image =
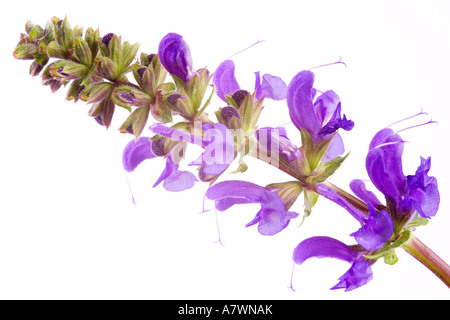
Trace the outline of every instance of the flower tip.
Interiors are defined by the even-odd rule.
[[[189,48],[188,44],[184,41],[182,36],[176,33],[168,33],[160,42],[159,46],[158,53],[161,63],[168,72],[173,75],[179,78],[185,82],[189,81],[190,77],[194,74],[192,64],[192,59]]]

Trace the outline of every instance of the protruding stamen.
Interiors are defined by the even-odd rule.
[[[245,48],[233,54],[228,58],[225,60],[229,60],[233,57],[243,52],[262,42],[265,42],[265,40],[258,40],[258,41],[248,47]]]
[[[395,145],[401,143],[407,143],[407,141],[401,140],[399,141],[395,141],[391,142],[383,143],[373,148],[376,149],[391,145]],[[395,135],[394,133],[393,135]]]
[[[126,172],[124,172],[127,184],[131,195],[132,199],[134,205],[137,206],[135,200],[131,187],[129,182],[128,177]]]
[[[422,108],[420,112],[416,114],[403,119],[397,121],[393,123],[386,127],[388,127],[388,128],[394,125],[402,122],[416,117],[422,115],[428,115],[428,113],[422,111],[424,110]]]
[[[346,67],[345,68],[347,67],[346,63],[342,61],[342,57],[339,57],[339,60],[335,62],[330,63],[316,66],[315,67],[309,68],[309,70],[313,70],[314,69],[337,64],[342,64]]]
[[[222,246],[224,246],[221,240],[220,229],[218,220],[217,209],[215,209],[215,217],[217,230],[218,236],[218,240],[215,242],[218,243]]]
[[[436,124],[439,122],[432,120],[429,121],[425,123],[420,124],[408,127],[400,130],[395,133],[396,134],[397,134],[404,131],[418,127],[424,126],[430,124],[436,123]]]
[[[290,284],[289,288],[293,291],[296,292],[296,291],[293,286],[293,277],[294,275],[295,263],[293,263],[292,269],[291,273]]]

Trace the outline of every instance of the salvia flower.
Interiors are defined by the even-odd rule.
[[[298,214],[290,211],[286,212],[284,203],[278,195],[266,188],[246,181],[231,180],[218,183],[209,188],[206,193],[207,198],[215,201],[215,208],[219,211],[224,211],[236,204],[257,203],[261,204],[261,208],[253,219],[246,225],[247,227],[258,224],[258,232],[263,235],[273,235],[278,233],[288,226],[290,219],[297,217]]]
[[[331,289],[338,289],[343,288],[347,291],[355,289],[367,283],[372,277],[371,264],[371,260],[364,257],[366,255],[385,246],[387,242],[391,239],[394,229],[394,224],[389,213],[385,210],[381,210],[377,211],[370,201],[368,202],[369,216],[358,210],[341,195],[335,190],[324,184],[318,184],[317,189],[318,193],[333,201],[349,211],[361,224],[361,228],[350,235],[354,237],[358,244],[354,246],[349,246],[335,239],[328,237],[315,237],[307,239],[302,242],[295,248],[293,257],[295,264],[300,264],[312,257],[328,257],[335,258],[346,261],[352,264],[351,268],[340,278],[340,282]],[[361,191],[362,186],[358,185]]]
[[[415,174],[407,176],[403,173],[402,162],[402,157],[404,146],[404,142],[398,133],[396,133],[390,128],[385,128],[378,132],[371,141],[368,154],[366,158],[366,168],[369,176],[372,182],[379,191],[386,197],[391,213],[399,223],[405,222],[412,217],[414,211],[417,211],[423,218],[431,218],[437,213],[440,200],[440,196],[436,178],[428,176],[431,164],[431,158],[421,158],[421,162]]]
[[[341,128],[345,130],[351,130],[354,125],[353,121],[347,120],[345,116],[341,118],[341,104],[339,96],[332,90],[326,91],[314,100],[317,90],[313,88],[315,75],[310,71],[306,70],[298,73],[291,81],[288,86],[287,93],[287,102],[291,119],[295,126],[300,130],[306,129],[315,142],[327,139],[329,135]]]
[[[197,180],[194,174],[188,171],[184,171],[178,170],[179,164],[174,161],[175,157],[170,152],[166,159],[166,166],[160,176],[154,184],[153,187],[157,186],[163,181],[163,187],[168,191],[176,192],[186,190],[192,188]],[[137,141],[133,140],[128,143],[123,151],[122,160],[124,168],[127,172],[133,172],[143,161],[157,157],[158,157],[152,150],[152,143],[151,139],[147,137],[140,137]]]
[[[340,241],[333,238],[321,236],[315,236],[307,239],[301,242],[294,250],[293,255],[293,259],[296,264],[301,264],[311,258],[333,258],[351,263],[350,269],[339,278],[339,283],[332,287],[331,289],[345,289],[345,291],[350,291],[360,287],[368,283],[373,277],[370,262],[363,259],[363,253],[356,247],[351,247]]]
[[[140,137],[137,141],[134,139],[129,142],[124,149],[122,156],[122,161],[124,169],[128,172],[134,171],[144,160],[149,159],[156,157],[156,155],[152,152],[151,147],[151,142],[150,138],[146,137]]]
[[[363,213],[356,209],[335,190],[324,184],[318,184],[317,189],[318,193],[337,203],[347,210],[354,217],[359,221],[362,227],[357,231],[351,234],[362,247],[368,251],[377,250],[384,246],[391,237],[394,229],[394,224],[390,215],[386,210],[381,210],[377,211],[373,205],[368,201],[369,215]]]
[[[168,127],[162,124],[157,123],[149,127],[155,133],[171,139],[199,145],[205,149],[199,158],[198,158],[189,164],[201,166],[200,179],[205,180],[205,176],[209,176],[216,177],[224,172],[235,158],[235,150],[234,137],[228,128],[224,125],[220,123],[203,125],[199,131],[203,133],[203,136],[196,136],[183,130]]]
[[[291,142],[287,135],[287,130],[283,127],[272,128],[270,127],[266,127],[256,130],[256,137],[260,145],[261,145],[267,149],[267,151],[276,151],[272,149],[278,147],[278,154],[286,158],[290,162],[303,158],[303,155],[298,147]]]
[[[194,74],[192,59],[189,47],[187,43],[183,40],[182,36],[176,33],[169,33],[162,39],[159,45],[158,54],[161,62],[165,69],[171,74],[177,77],[187,83]]]
[[[163,182],[163,186],[167,191],[176,192],[183,191],[192,188],[197,180],[194,174],[188,171],[183,171],[178,169],[179,166],[180,165],[174,162],[172,152],[166,157],[166,166],[162,173],[153,186],[154,188]]]
[[[213,77],[213,83],[217,94],[222,100],[226,102],[226,95],[235,93],[241,89],[235,77],[235,63],[231,60],[226,60],[217,67]],[[281,78],[267,74],[263,74],[261,83],[260,76],[260,71],[255,72],[256,81],[255,83],[256,99],[267,98],[275,100],[284,100],[286,97],[287,87],[285,83]]]

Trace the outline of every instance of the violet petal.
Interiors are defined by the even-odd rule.
[[[316,258],[334,258],[349,262],[353,262],[361,254],[356,251],[352,249],[344,243],[336,239],[330,237],[322,236],[315,236],[302,241],[294,250],[293,255],[293,259],[296,264],[301,264],[308,259],[315,257]]]
[[[319,119],[318,119],[313,106],[313,99],[315,92],[313,88],[314,80],[314,74],[310,71],[305,70],[298,73],[291,81],[288,86],[287,93],[287,102],[291,119],[295,126],[299,129],[305,129],[314,136],[320,131],[322,127]]]
[[[377,206],[381,203],[373,192],[367,190],[363,181],[358,179],[356,179],[350,182],[350,188],[355,195],[366,203],[369,202],[374,206],[376,207]]]
[[[174,33],[169,33],[162,39],[159,45],[158,54],[161,62],[165,69],[171,74],[172,74],[186,82],[191,78],[194,73],[193,71],[192,60],[189,47],[183,39],[181,35]]]
[[[392,235],[394,228],[394,224],[389,213],[384,210],[376,211],[373,205],[369,202],[368,204],[369,208],[369,217],[367,223],[357,231],[351,234],[351,236],[354,236],[357,242],[367,250],[376,250],[382,248]]]
[[[340,282],[338,284],[331,288],[331,290],[340,289],[345,289],[345,292],[353,290],[362,286],[368,283],[374,277],[372,272],[370,263],[366,261],[359,260],[354,262],[349,270],[343,275],[339,278]]]
[[[234,74],[235,70],[235,66],[233,60],[226,60],[220,64],[216,70],[213,77],[213,82],[215,89],[216,93],[222,100],[226,102],[225,96],[228,94],[232,94],[236,91],[240,89],[240,87],[236,79]]]
[[[156,157],[151,150],[151,143],[149,137],[140,137],[137,141],[133,140],[128,143],[124,149],[122,157],[122,161],[124,168],[128,173],[134,171],[137,166],[146,159],[150,159]]]

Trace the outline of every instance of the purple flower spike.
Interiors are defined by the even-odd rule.
[[[160,60],[165,69],[171,74],[179,78],[185,82],[188,82],[192,77],[194,73],[193,69],[192,60],[189,47],[180,35],[175,33],[169,33],[162,39],[160,43],[158,52]]]
[[[249,182],[232,180],[218,183],[209,188],[206,193],[207,198],[215,201],[216,210],[224,211],[236,204],[257,203],[261,203],[261,209],[256,215],[254,219],[246,225],[247,227],[258,223],[258,232],[263,235],[273,235],[283,230],[289,223],[290,219],[297,217],[298,214],[294,212],[286,212],[284,204],[277,194],[268,189]]]
[[[377,213],[373,206],[370,202],[368,203],[369,209],[369,217],[367,223],[361,228],[357,231],[351,234],[351,236],[354,236],[357,242],[367,250],[376,250],[382,248],[385,244],[391,237],[393,233],[394,228],[394,224],[389,213],[385,210],[381,210]]]
[[[140,137],[137,141],[133,140],[128,143],[123,151],[122,160],[124,168],[128,173],[134,171],[137,166],[142,162],[147,159],[151,159],[155,157],[151,150],[151,140],[147,137]]]
[[[334,258],[351,263],[352,265],[348,271],[344,275],[339,278],[340,282],[330,289],[345,289],[345,291],[353,290],[366,284],[372,279],[372,273],[370,265],[367,261],[362,260],[362,253],[354,250],[350,247],[338,240],[328,237],[320,236],[309,238],[301,242],[294,250],[293,259],[296,264],[301,264],[308,259],[313,257],[320,258]]]
[[[216,92],[220,99],[226,102],[225,96],[228,94],[232,94],[241,88],[240,87],[234,75],[235,71],[235,63],[231,60],[226,60],[220,64],[216,70],[213,77],[213,82]]]

